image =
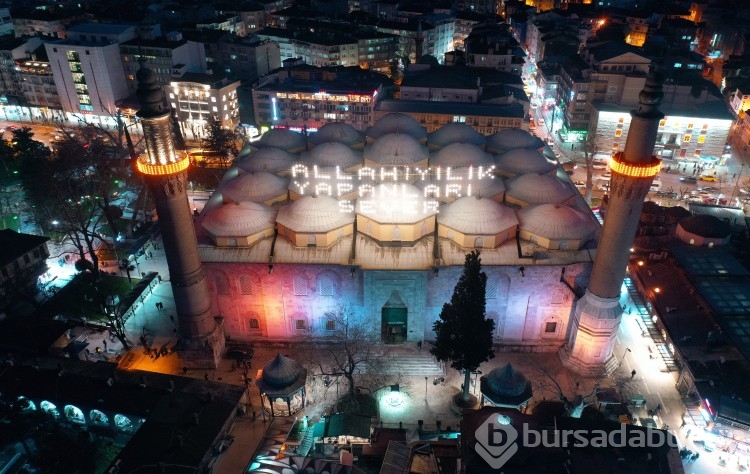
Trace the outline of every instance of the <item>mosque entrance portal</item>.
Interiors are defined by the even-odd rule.
[[[382,308],[382,341],[387,344],[397,344],[405,342],[407,335],[408,310],[397,290],[393,290],[388,301]]]

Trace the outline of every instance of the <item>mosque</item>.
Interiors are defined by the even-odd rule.
[[[487,277],[487,316],[495,319],[495,342],[514,350],[555,351],[568,340],[575,301],[587,286],[602,226],[542,140],[520,129],[506,129],[486,137],[464,123],[451,123],[431,133],[406,114],[385,115],[364,133],[344,123],[329,123],[310,136],[283,129],[273,129],[241,152],[196,220],[198,247],[209,288],[211,313],[222,320],[225,333],[233,341],[290,341],[331,336],[339,323],[336,316],[344,306],[387,345],[433,339],[432,326],[457,284],[467,252],[478,250]]]

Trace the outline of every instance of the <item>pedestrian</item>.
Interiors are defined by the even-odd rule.
[[[636,374],[636,370],[634,368],[631,372],[631,379],[633,379],[634,378]]]
[[[417,345],[420,352],[421,352],[422,348],[422,342],[421,340],[417,342]]]
[[[209,380],[209,376],[205,371],[204,373],[204,378],[207,382]]]
[[[103,341],[103,346],[105,351],[107,351],[107,342],[105,338]]]
[[[161,275],[157,275],[158,283],[161,283],[162,282],[162,278]]]
[[[172,322],[174,322],[174,316],[170,314],[169,317]]]
[[[160,305],[158,301],[157,303],[156,301],[155,306],[158,312],[159,309],[160,311]]]
[[[150,251],[148,251],[148,254],[149,258],[153,258],[152,252]]]
[[[733,180],[736,179],[737,174],[735,172],[732,177]]]

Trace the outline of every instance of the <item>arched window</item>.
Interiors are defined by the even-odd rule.
[[[89,416],[92,423],[99,425],[107,425],[109,422],[108,418],[106,414],[99,410],[93,409],[95,410],[91,410]]]
[[[118,429],[124,431],[131,431],[134,429],[132,421],[126,416],[120,414],[116,414],[114,418],[115,424]]]
[[[317,246],[316,245],[316,235],[314,234],[308,234],[307,239],[307,245],[311,247]]]
[[[217,290],[218,295],[230,295],[230,286],[228,276],[224,273],[217,273],[215,276],[215,283]]]
[[[81,424],[85,424],[85,418],[83,412],[79,408],[72,405],[66,405],[64,409],[65,417],[73,423]]]
[[[248,319],[248,329],[252,331],[256,331],[260,330],[260,322],[258,318],[252,317]]]
[[[296,296],[307,296],[308,292],[307,279],[301,275],[296,275],[293,280],[293,294]]]
[[[498,281],[495,279],[490,279],[488,278],[486,286],[486,299],[496,299],[498,296]]]
[[[252,277],[248,275],[242,275],[239,277],[239,281],[240,293],[243,295],[252,295],[254,294],[252,281]]]
[[[474,247],[477,248],[483,248],[483,237],[476,237],[474,243]]]
[[[319,296],[335,296],[335,289],[333,279],[328,275],[322,275],[318,278]]]
[[[41,410],[55,417],[59,417],[60,416],[59,412],[57,408],[54,404],[50,402],[45,400],[40,403],[40,406]]]

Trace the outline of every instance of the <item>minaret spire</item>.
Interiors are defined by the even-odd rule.
[[[185,152],[175,150],[172,134],[170,115],[162,88],[158,85],[155,73],[141,62],[141,66],[136,75],[138,86],[136,93],[141,107],[139,113],[147,151],[139,156],[135,164],[136,169],[144,178],[155,200],[176,308],[180,339],[177,349],[183,366],[216,366],[224,347],[223,329],[210,314],[210,295],[198,249],[195,230],[187,194],[187,169],[189,165],[189,158]]]
[[[611,372],[617,364],[613,354],[614,341],[622,314],[619,296],[644,201],[654,178],[660,170],[661,162],[653,153],[660,120],[665,116],[659,109],[663,95],[660,77],[657,70],[652,67],[640,92],[638,108],[631,111],[631,122],[624,151],[615,154],[609,162],[612,173],[610,193],[605,220],[586,293],[576,304],[567,345],[561,350],[560,355],[564,365],[583,375],[599,375]]]

